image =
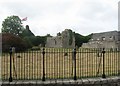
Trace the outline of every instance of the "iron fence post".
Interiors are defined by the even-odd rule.
[[[44,59],[45,55],[45,51],[44,47],[42,52],[43,56],[43,74],[42,81],[45,81],[45,60],[44,62],[45,58]]]
[[[74,65],[74,80],[77,80],[76,71],[76,48],[73,49],[73,53]]]
[[[12,82],[13,81],[12,76],[12,48],[11,46],[9,50],[10,58],[10,73],[9,82]]]
[[[102,78],[106,78],[105,71],[105,49],[104,47],[102,52],[103,54],[103,71]]]
[[[118,76],[120,76],[120,47],[118,50]]]

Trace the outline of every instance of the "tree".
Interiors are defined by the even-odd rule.
[[[21,35],[22,37],[26,37],[35,36],[31,31],[32,30],[30,30],[28,25],[26,25],[26,29],[24,29]]]
[[[60,31],[58,34],[57,32],[57,36],[61,36],[61,35]]]
[[[5,52],[9,52],[9,48],[11,47],[15,47],[16,49],[16,51],[24,51],[29,48],[31,47],[24,41],[24,40],[17,36],[9,33],[2,33],[2,51]]]
[[[17,16],[12,15],[14,16],[10,16],[5,19],[2,24],[2,33],[9,33],[19,36],[21,35],[24,29],[22,25],[21,19]]]
[[[81,47],[83,43],[87,43],[90,39],[92,34],[91,34],[87,36],[80,35],[79,33],[75,33],[75,45],[79,47]]]
[[[23,40],[26,40],[27,44],[29,44],[33,46],[39,46],[41,43],[41,46],[45,46],[47,37],[45,36],[27,36],[23,38],[25,39]]]
[[[53,37],[49,34],[47,34],[46,37]]]
[[[47,38],[46,36],[36,36],[36,41],[35,42],[36,46],[40,45],[41,43],[41,46],[45,46]]]
[[[36,38],[35,36],[25,36],[23,39],[29,44],[32,46],[35,46],[35,43],[34,45]]]

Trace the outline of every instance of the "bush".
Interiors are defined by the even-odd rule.
[[[29,44],[28,46],[27,43],[19,37],[15,35],[8,33],[2,33],[2,51],[5,52],[9,52],[9,48],[11,47],[15,47],[16,52],[23,51],[27,50],[29,48]]]

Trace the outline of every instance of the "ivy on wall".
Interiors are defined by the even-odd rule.
[[[69,45],[72,45],[73,39],[73,34],[72,30],[69,30],[69,37],[70,35],[69,41]]]

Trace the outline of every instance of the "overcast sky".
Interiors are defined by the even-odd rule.
[[[30,30],[36,35],[45,35],[49,33],[50,34],[55,36],[56,34],[57,33],[62,31],[65,29],[70,29],[74,31],[83,35],[87,35],[93,33],[109,31],[118,30],[118,4],[119,0],[0,0],[0,29],[2,26],[2,21],[8,16],[15,15],[19,16],[22,20],[22,18],[28,17],[27,21],[24,21],[23,23],[24,27],[25,25],[29,25],[30,26]]]

